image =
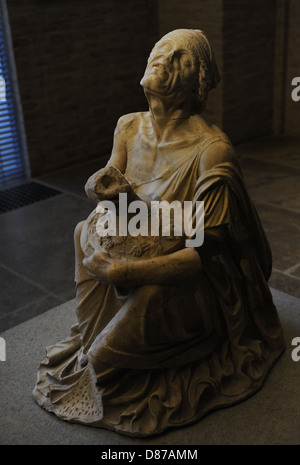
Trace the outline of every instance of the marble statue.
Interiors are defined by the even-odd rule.
[[[157,233],[151,229],[151,211],[153,211],[153,202],[149,196],[139,197],[134,191],[131,185],[120,171],[114,166],[109,166],[97,172],[93,179],[97,196],[98,205],[83,224],[80,237],[80,244],[84,255],[87,259],[95,254],[105,253],[115,260],[124,261],[150,257],[167,254],[183,248],[184,240],[181,227],[181,235],[177,235],[173,217],[169,217],[167,234],[162,235],[161,217],[163,210],[153,219],[157,221]],[[136,215],[136,208],[132,208],[132,213],[128,213],[128,204],[137,207],[133,203],[142,202],[144,209],[144,219],[142,214],[137,218],[145,224],[145,230],[138,228],[132,231],[135,235],[129,234],[133,228],[128,228],[128,222]],[[126,194],[125,205],[126,217],[122,220],[126,222],[123,228],[118,217],[120,216],[120,199],[119,194]],[[112,203],[105,208],[103,201],[108,201]],[[108,222],[111,222],[111,228],[109,228]],[[157,201],[159,209],[161,204]]]
[[[107,242],[95,233],[95,225],[100,213],[93,210],[89,219],[78,224],[74,233],[75,247],[76,313],[78,321],[64,340],[47,348],[47,355],[39,368],[33,395],[38,404],[62,419],[90,426],[109,429],[128,436],[145,437],[160,433],[170,428],[190,424],[216,409],[233,405],[247,398],[261,388],[269,371],[286,346],[281,326],[267,282],[271,273],[271,251],[257,213],[248,195],[233,147],[224,133],[217,127],[206,122],[201,115],[210,90],[216,87],[220,79],[213,52],[204,33],[200,30],[180,29],[169,33],[156,43],[149,57],[145,73],[141,81],[150,110],[121,116],[115,129],[112,153],[107,166],[93,175],[86,183],[86,194],[97,203],[105,198],[117,204],[117,195],[127,192],[129,200],[142,199],[148,203],[154,200],[204,202],[204,243],[198,247],[188,247],[177,238],[169,249],[167,237],[159,253],[151,237],[143,238],[143,247],[135,248],[137,238],[123,238],[126,243],[132,240],[132,244],[123,257],[118,237]]]

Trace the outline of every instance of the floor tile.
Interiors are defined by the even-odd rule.
[[[300,279],[300,263],[298,263],[298,265],[293,266],[295,267],[290,267],[287,272],[287,269],[286,271],[287,273],[294,277],[296,277]],[[300,283],[299,284],[300,286]]]
[[[0,317],[8,313],[17,308],[22,307],[35,300],[43,297],[47,294],[42,290],[32,283],[8,269],[0,265],[0,280],[1,284],[0,295]]]
[[[292,266],[296,265],[300,260],[299,236],[300,220],[300,213],[290,211],[258,201],[254,201],[255,205],[264,228],[272,250],[273,258],[273,267],[279,271],[283,271]]]
[[[285,208],[294,210],[300,212],[300,175],[287,168],[275,165],[259,160],[245,158],[240,161],[240,162],[246,184],[251,198],[259,200]]]
[[[74,298],[74,249],[73,234],[76,224],[87,217],[94,207],[90,202],[71,195],[64,194],[5,214],[0,215],[0,260],[3,264],[19,274],[28,277],[31,281],[35,282],[46,290],[63,298]]]
[[[47,295],[39,299],[38,299],[24,306],[11,311],[6,314],[7,315],[0,316],[0,333],[32,318],[53,308],[61,304],[64,301],[51,295]]]
[[[235,148],[238,156],[255,158],[270,163],[280,165],[289,169],[300,171],[300,138],[295,136],[277,135],[279,136],[268,136],[253,140],[239,145]]]
[[[273,270],[271,277],[269,281],[269,286],[275,289],[277,289],[287,294],[292,295],[298,298],[300,298],[300,279],[297,279],[287,275],[279,271]]]
[[[38,178],[39,181],[47,184],[59,189],[62,189],[63,191],[72,193],[86,198],[86,194],[84,188],[86,182],[90,176],[100,169],[104,167],[108,160],[108,158],[103,157],[92,161],[86,164],[80,165],[43,176]]]

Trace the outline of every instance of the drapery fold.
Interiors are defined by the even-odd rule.
[[[171,201],[179,182],[186,186],[186,192],[194,192],[193,200],[204,200],[205,212],[205,241],[198,251],[202,261],[202,270],[195,279],[171,285],[153,285],[137,287],[128,296],[120,298],[113,285],[107,286],[93,280],[82,266],[77,277],[77,299],[76,312],[79,323],[72,328],[70,337],[48,349],[46,358],[39,368],[34,397],[40,405],[64,419],[89,425],[111,429],[127,435],[148,436],[159,433],[169,428],[191,423],[214,409],[234,404],[248,397],[261,387],[270,368],[284,349],[284,336],[267,282],[271,271],[271,252],[257,213],[248,195],[238,167],[230,163],[223,163],[201,175],[199,168],[200,154],[181,166],[165,180],[160,189],[160,196]]]

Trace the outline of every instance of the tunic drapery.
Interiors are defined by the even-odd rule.
[[[205,242],[198,250],[204,267],[195,279],[183,280],[173,285],[150,285],[137,287],[126,295],[121,295],[113,285],[107,285],[93,279],[81,264],[76,277],[76,314],[79,322],[71,328],[70,336],[59,343],[47,348],[47,356],[39,368],[34,397],[39,404],[63,419],[96,427],[104,427],[126,435],[147,436],[159,433],[169,428],[189,424],[220,407],[232,405],[248,397],[261,387],[270,368],[284,349],[284,339],[280,323],[267,282],[271,272],[271,252],[260,221],[248,195],[238,166],[232,163],[222,163],[202,174],[200,168],[200,159],[205,147],[224,138],[220,136],[195,143],[188,157],[164,173],[152,197],[169,201],[204,200],[205,216]],[[136,192],[141,193],[144,186],[137,186]]]

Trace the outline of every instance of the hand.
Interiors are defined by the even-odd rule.
[[[101,282],[108,284],[124,284],[125,270],[126,266],[123,262],[114,260],[105,252],[96,252],[88,258],[84,258],[82,262],[87,269],[89,274],[95,279]]]
[[[132,188],[130,184],[119,170],[115,167],[111,165],[104,168],[100,170],[91,176],[88,180],[85,186],[85,190],[88,197],[92,200],[98,202],[102,200],[110,200],[118,203],[119,197],[119,193],[127,193],[129,197],[129,201],[133,200],[138,199]]]
[[[96,177],[100,174],[102,170],[100,170],[91,176],[90,176],[86,183],[84,187],[87,197],[91,200],[97,203],[98,203],[100,199],[99,200],[98,195],[95,190],[96,184]]]
[[[142,260],[137,260],[133,261],[127,260],[123,262],[114,260],[106,253],[101,252],[95,253],[90,257],[83,260],[83,263],[91,276],[104,283],[113,284],[117,286],[137,286],[153,284],[173,284],[180,283],[184,280],[188,280],[197,276],[202,269],[202,263],[198,253],[192,248],[185,248],[166,256],[160,256]]]
[[[109,283],[109,272],[112,267],[112,260],[107,253],[99,253],[94,253],[94,254],[87,258],[84,258],[82,262],[85,267],[87,268],[89,275],[98,280],[105,283]]]

